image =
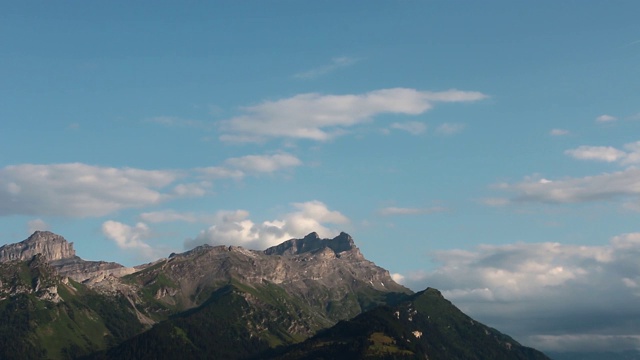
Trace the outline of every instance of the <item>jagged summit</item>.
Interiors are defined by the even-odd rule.
[[[5,245],[0,248],[0,262],[16,260],[28,260],[37,254],[41,254],[50,261],[75,258],[76,254],[73,248],[73,243],[68,242],[65,238],[49,231],[36,231],[28,238],[18,243]]]
[[[270,247],[263,252],[268,255],[296,255],[304,253],[312,253],[327,248],[331,249],[337,255],[346,251],[352,251],[357,254],[361,255],[352,238],[349,234],[342,232],[337,236],[332,239],[321,239],[316,232],[312,232],[301,239],[292,239],[284,242],[276,246]]]

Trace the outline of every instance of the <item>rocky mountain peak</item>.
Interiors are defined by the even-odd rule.
[[[70,243],[61,236],[48,231],[35,231],[29,238],[18,243],[5,245],[0,248],[0,262],[5,262],[15,260],[29,260],[37,254],[41,254],[50,261],[73,258],[76,256],[75,250],[73,248],[73,243]]]
[[[304,253],[314,253],[322,250],[326,248],[330,249],[337,255],[345,251],[352,252],[360,256],[361,255],[351,236],[346,233],[342,232],[337,236],[332,239],[321,239],[316,232],[312,232],[301,239],[292,239],[284,242],[279,245],[268,248],[263,252],[267,255],[296,255]]]

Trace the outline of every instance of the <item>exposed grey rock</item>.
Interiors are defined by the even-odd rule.
[[[161,288],[156,293],[156,298],[170,305],[181,304],[185,307],[197,306],[206,296],[207,292],[231,281],[237,281],[252,286],[259,286],[271,283],[283,288],[287,293],[305,300],[310,305],[319,310],[334,306],[329,319],[335,321],[353,316],[361,311],[361,296],[366,293],[411,293],[408,289],[394,282],[388,271],[379,267],[364,258],[348,234],[343,233],[332,239],[320,239],[316,233],[312,233],[301,239],[293,239],[263,251],[255,251],[236,246],[215,246],[203,245],[181,254],[173,254],[162,263],[157,263],[152,267],[133,275],[139,278],[142,284],[149,284],[161,274],[175,285],[170,291]]]
[[[50,264],[61,276],[70,278],[78,282],[97,282],[102,280],[108,276],[114,276],[119,277],[135,272],[134,268],[128,268],[114,262],[94,261],[86,261],[77,256],[72,244],[61,236],[48,231],[36,231],[30,237],[23,241],[18,243],[5,245],[0,248],[0,262],[17,261],[24,261],[31,260],[34,256],[39,254],[45,258]]]
[[[36,231],[27,239],[18,243],[5,245],[0,248],[0,262],[5,262],[15,260],[20,260],[24,261],[29,260],[37,254],[41,254],[50,261],[72,258],[76,255],[72,243],[67,242],[63,237],[48,231]]]

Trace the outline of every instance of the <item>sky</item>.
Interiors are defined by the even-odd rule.
[[[19,242],[36,230],[50,230],[67,238],[83,259],[115,261],[131,267],[203,244],[223,244],[262,249],[314,231],[325,238],[348,232],[367,258],[390,271],[395,279],[416,291],[433,286],[469,315],[515,337],[520,342],[546,351],[640,349],[640,221],[640,4],[636,1],[465,1],[133,1],[0,1],[0,244]]]

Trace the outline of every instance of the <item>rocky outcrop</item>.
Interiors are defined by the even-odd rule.
[[[44,256],[47,260],[52,261],[72,258],[76,256],[75,250],[73,248],[73,243],[70,243],[61,236],[48,231],[36,231],[27,239],[18,243],[5,245],[0,248],[0,262],[4,262],[16,260],[20,260],[24,261],[29,260],[35,255],[40,254]]]
[[[18,260],[0,263],[0,300],[16,296],[20,294],[32,294],[40,300],[57,303],[62,300],[58,293],[58,286],[61,286],[62,282],[54,269],[49,264],[43,255],[37,254],[27,261],[22,261]]]
[[[101,281],[110,276],[119,277],[130,274],[136,271],[135,269],[126,267],[113,262],[97,261],[86,261],[77,256],[72,244],[61,236],[48,231],[36,231],[30,237],[23,241],[18,243],[5,245],[0,248],[0,263],[12,261],[30,261],[36,254],[44,258],[61,276],[70,278],[75,281],[84,283],[89,282],[93,283]]]
[[[268,255],[296,255],[304,253],[312,253],[327,248],[331,249],[338,256],[343,252],[349,252],[356,253],[361,256],[359,250],[356,246],[351,236],[343,232],[333,239],[321,239],[316,232],[313,232],[301,239],[292,239],[284,242],[276,246],[267,249],[263,252]]]

